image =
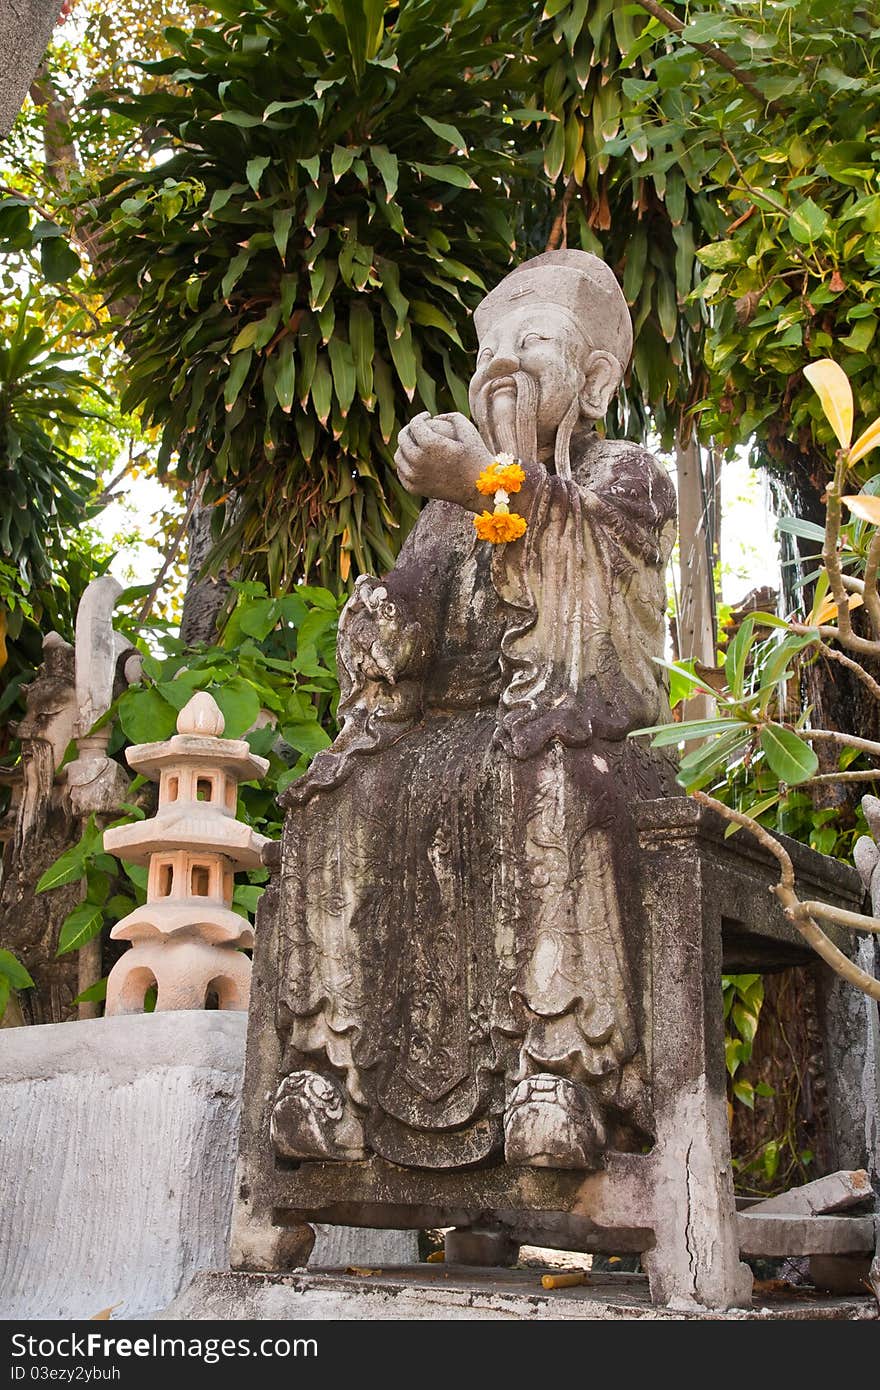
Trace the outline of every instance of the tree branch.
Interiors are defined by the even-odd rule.
[[[777,861],[780,869],[780,881],[770,889],[780,901],[785,916],[826,963],[843,978],[870,997],[880,1001],[880,981],[860,968],[834,945],[813,919],[807,905],[798,898],[795,888],[794,868],[790,857],[782,844],[770,832],[749,816],[723,804],[705,793],[698,791],[690,794],[697,802],[715,811],[724,818],[748,830]]]
[[[774,100],[768,100],[751,79],[726,52],[715,45],[697,42],[685,38],[686,43],[696,51],[725,70],[766,109],[774,112],[779,110],[779,104]],[[677,36],[681,35],[686,26],[677,16],[654,0],[634,0],[638,5]]]

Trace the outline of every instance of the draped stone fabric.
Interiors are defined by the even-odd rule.
[[[361,582],[342,618],[339,642],[342,733],[288,792],[278,916],[277,1026],[284,1042],[284,1071],[310,1070],[341,1082],[365,1133],[365,1148],[396,1164],[458,1168],[501,1156],[505,1103],[523,1078],[549,1074],[581,1087],[601,1110],[617,1145],[631,1148],[650,1129],[642,1000],[645,983],[629,801],[673,792],[670,767],[625,734],[669,717],[662,670],[652,658],[663,652],[664,568],[673,537],[674,490],[645,450],[581,429],[572,440],[570,481],[546,468],[532,497],[524,541],[494,548],[475,539],[471,517],[461,506],[437,501],[428,504],[389,577]]]

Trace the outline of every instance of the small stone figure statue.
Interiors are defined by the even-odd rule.
[[[491,1164],[594,1170],[608,1148],[638,1150],[652,1133],[643,1009],[645,965],[630,802],[675,793],[669,766],[626,735],[670,717],[663,672],[665,563],[674,540],[675,496],[668,477],[644,448],[597,433],[631,356],[632,332],[627,306],[612,271],[592,254],[563,250],[540,255],[509,274],[475,311],[480,350],[469,393],[474,424],[458,413],[417,417],[401,432],[396,464],[406,489],[430,499],[389,576],[360,578],[341,619],[338,644],[342,732],[288,791],[280,877],[256,933],[284,1055],[270,1114],[271,1143],[282,1160],[353,1161],[375,1155],[404,1168],[452,1169]]]

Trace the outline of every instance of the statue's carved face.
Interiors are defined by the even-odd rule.
[[[593,349],[569,314],[561,306],[530,300],[504,314],[482,337],[469,393],[472,411],[479,428],[500,448],[523,454],[526,429],[534,431],[538,449],[547,450],[552,446],[560,425],[577,401],[578,413],[590,418],[602,418],[619,379],[619,366],[610,354]]]

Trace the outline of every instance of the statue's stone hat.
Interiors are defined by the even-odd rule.
[[[509,274],[486,297],[475,310],[474,318],[480,340],[506,314],[531,299],[536,303],[551,304],[564,309],[580,330],[589,346],[611,352],[619,361],[623,372],[632,354],[633,336],[630,314],[623,293],[611,268],[596,255],[573,249],[562,249],[544,253],[526,261]]]

